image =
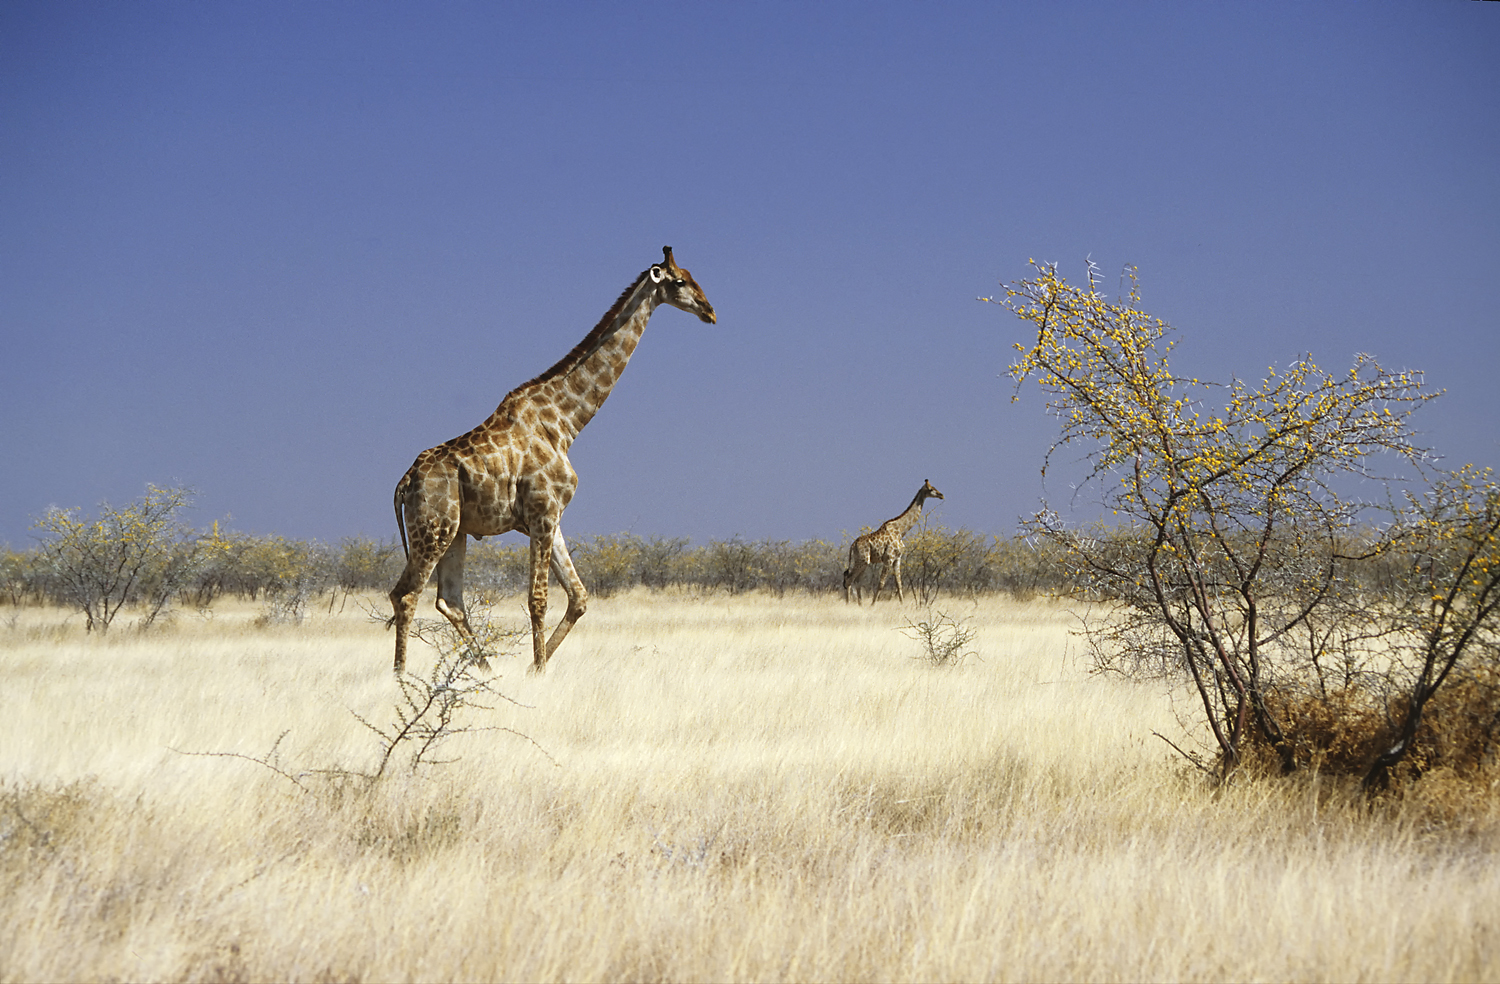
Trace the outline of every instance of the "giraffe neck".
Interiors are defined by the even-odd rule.
[[[564,452],[606,400],[630,359],[656,306],[655,284],[649,279],[649,270],[642,273],[620,297],[591,332],[566,356],[547,371],[514,391],[500,407],[499,414],[515,401],[530,401],[542,410],[542,425],[550,430],[555,420],[555,441]]]
[[[886,522],[885,527],[892,531],[899,537],[903,537],[910,528],[918,521],[925,498],[920,490],[904,513]]]

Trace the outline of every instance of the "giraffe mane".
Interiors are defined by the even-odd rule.
[[[640,274],[621,294],[592,330],[561,359],[547,370],[513,390],[512,395],[535,384],[565,375],[583,362],[596,351],[626,303],[650,273],[649,268]]]

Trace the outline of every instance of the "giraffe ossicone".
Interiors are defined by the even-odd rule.
[[[390,594],[396,635],[394,672],[404,673],[409,629],[421,592],[436,571],[438,609],[470,643],[474,640],[463,602],[463,568],[468,535],[479,538],[516,530],[530,538],[529,610],[533,648],[533,671],[541,671],[586,608],[588,595],[573,565],[561,531],[561,515],[576,490],[577,477],[566,455],[573,441],[606,400],[633,353],[655,308],[664,303],[698,316],[703,323],[716,323],[716,313],[689,272],[676,264],[670,247],[663,247],[663,260],[640,273],[593,329],[569,353],[547,371],[511,391],[485,421],[467,433],[421,453],[396,485],[393,504],[408,563]],[[556,575],[568,598],[567,610],[549,640],[544,633],[549,568]]]
[[[885,522],[877,530],[858,536],[850,546],[849,565],[842,576],[846,603],[850,600],[850,589],[852,585],[857,603],[863,603],[859,581],[868,569],[879,564],[880,573],[872,598],[872,607],[886,582],[888,575],[894,573],[899,600],[905,602],[901,576],[901,566],[904,549],[903,537],[918,520],[926,498],[944,499],[943,494],[931,485],[930,481],[924,480],[923,486],[919,489],[911,503],[903,513]]]

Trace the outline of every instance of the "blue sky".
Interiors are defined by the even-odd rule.
[[[564,520],[567,532],[832,539],[900,512],[924,478],[945,491],[944,523],[1004,533],[1045,494],[1066,500],[1068,468],[1038,473],[1055,428],[1034,389],[1015,405],[1003,373],[1025,325],[975,298],[1028,273],[1027,259],[1056,260],[1076,280],[1088,254],[1108,272],[1138,266],[1145,307],[1182,331],[1175,363],[1191,376],[1254,378],[1305,353],[1333,368],[1368,350],[1389,367],[1421,369],[1447,395],[1418,416],[1426,440],[1454,463],[1500,464],[1500,316],[1500,5],[1469,2],[1196,4],[6,3],[0,17],[0,544],[31,545],[30,521],[48,508],[128,502],[150,483],[199,489],[192,522],[321,539],[394,534],[390,490],[417,453],[477,425],[507,392],[565,354],[667,243],[719,310],[716,327],[669,309],[658,313],[614,394],[572,449],[581,487]]]

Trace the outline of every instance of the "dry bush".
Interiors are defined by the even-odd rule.
[[[926,618],[920,621],[908,619],[904,630],[905,634],[919,645],[918,658],[936,667],[952,667],[960,665],[966,659],[977,654],[970,648],[974,640],[975,631],[963,617],[956,619],[946,613],[929,610]]]
[[[1412,807],[1432,811],[1446,825],[1482,824],[1494,811],[1496,790],[1500,787],[1500,673],[1487,665],[1442,688],[1425,707],[1422,726],[1381,795]],[[1268,710],[1277,719],[1283,735],[1294,736],[1295,769],[1360,783],[1378,756],[1397,740],[1405,709],[1404,695],[1394,694],[1383,699],[1366,687],[1346,687],[1326,694],[1268,688]],[[1259,731],[1251,737],[1265,763],[1275,762],[1275,772],[1284,772],[1283,751],[1274,748]]]
[[[36,557],[32,554],[16,552],[7,546],[0,546],[0,601],[11,606],[19,606],[30,597],[40,598],[43,594],[38,589],[37,580],[32,570]]]
[[[580,541],[575,539],[569,548],[578,573],[592,596],[605,598],[639,583],[644,541],[628,532],[611,536],[599,535]]]

